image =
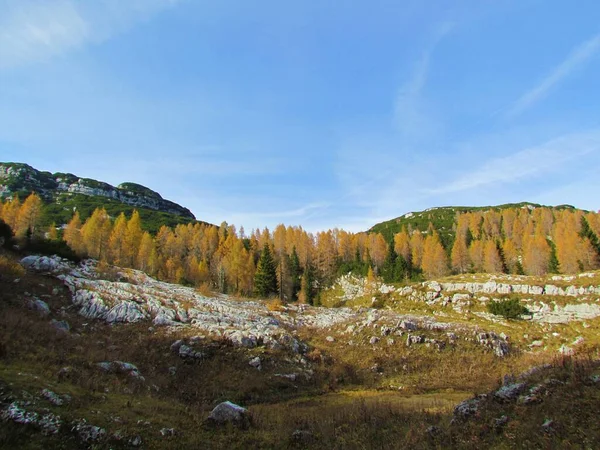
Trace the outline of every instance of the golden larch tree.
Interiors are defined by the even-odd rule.
[[[496,242],[491,239],[485,240],[484,249],[484,271],[488,273],[503,273],[503,266],[499,251],[498,250]]]
[[[16,222],[16,227],[14,228],[15,236],[22,237],[26,235],[28,231],[33,234],[36,234],[38,223],[41,217],[42,207],[43,204],[41,199],[36,193],[31,193],[22,204],[19,210]]]

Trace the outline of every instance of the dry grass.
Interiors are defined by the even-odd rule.
[[[52,409],[67,421],[83,418],[112,432],[120,430],[128,436],[142,435],[146,448],[492,448],[517,448],[522,441],[530,448],[550,447],[556,441],[559,447],[597,448],[598,436],[593,419],[599,405],[599,388],[586,384],[588,373],[599,373],[593,359],[598,357],[600,319],[589,322],[587,329],[580,322],[564,326],[543,326],[520,322],[494,325],[511,336],[517,351],[502,360],[472,341],[471,332],[461,333],[459,345],[437,349],[423,345],[405,346],[405,337],[390,336],[397,341],[389,346],[385,338],[373,346],[367,343],[376,330],[367,328],[357,335],[342,335],[340,329],[299,331],[299,337],[312,345],[305,357],[314,373],[310,381],[300,377],[294,382],[274,375],[298,371],[297,355],[263,348],[239,349],[222,340],[206,337],[193,346],[207,355],[202,361],[186,362],[169,349],[172,342],[181,337],[160,328],[150,334],[147,323],[111,326],[81,318],[70,303],[68,292],[57,279],[26,273],[19,283],[0,281],[0,391],[19,397],[24,391],[36,396],[43,387],[74,397],[70,406],[57,408],[41,401],[35,407]],[[539,374],[540,378],[553,376],[568,383],[540,405],[529,407],[489,403],[475,419],[459,429],[449,426],[452,406],[470,395],[496,389],[503,375],[520,373],[532,366],[552,361],[557,347],[582,334],[586,342],[576,349],[588,359],[556,359],[552,374]],[[69,433],[47,439],[23,427],[4,424],[0,426],[0,448],[80,448],[80,444]],[[211,408],[226,399],[249,407],[254,422],[250,430],[204,428],[203,422]],[[102,373],[95,363],[116,360],[136,363],[146,380],[143,384],[125,375]],[[49,302],[52,316],[45,318],[23,307],[32,295]],[[560,423],[556,437],[539,436],[540,420],[547,416]],[[547,335],[548,351],[525,352],[524,344]],[[493,419],[503,414],[511,415],[509,425],[499,434],[489,426]],[[52,318],[68,320],[73,330],[68,334],[58,332],[48,323]],[[261,372],[247,364],[254,356],[262,357]],[[160,428],[176,428],[176,437],[161,437]],[[443,332],[422,331],[428,337],[442,340]],[[474,316],[469,324],[490,326],[488,322]],[[443,430],[433,438],[426,429],[433,425]],[[118,448],[124,444],[111,441],[97,448]],[[296,429],[306,431],[297,440],[291,436]],[[59,377],[60,368],[71,367],[69,374]],[[326,340],[327,335],[336,336],[333,343]],[[51,294],[58,287],[59,295]]]

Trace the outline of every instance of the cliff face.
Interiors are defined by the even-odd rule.
[[[151,209],[194,219],[195,217],[190,210],[168,200],[163,199],[160,194],[136,183],[123,183],[116,187],[109,184],[91,179],[83,178],[67,173],[52,173],[39,171],[27,164],[15,163],[0,163],[0,197],[8,197],[14,194],[27,194],[33,191],[48,201],[54,200],[60,195],[79,194],[89,196],[106,197],[134,207]]]

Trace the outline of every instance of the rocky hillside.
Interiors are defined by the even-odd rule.
[[[81,196],[104,199],[121,203],[132,207],[152,210],[178,216],[182,218],[194,220],[195,217],[190,210],[168,200],[163,199],[160,194],[146,187],[133,183],[123,183],[116,187],[104,182],[83,178],[67,173],[52,173],[40,171],[26,164],[16,163],[0,163],[0,198],[5,198],[17,194],[25,196],[34,191],[48,202],[60,202],[64,204],[66,200]]]

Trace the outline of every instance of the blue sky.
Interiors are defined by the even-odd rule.
[[[556,204],[568,203],[586,209],[599,210],[600,175],[600,5],[597,1],[509,0],[502,1],[292,0],[222,1],[179,0],[0,0],[0,161],[23,161],[41,170],[69,172],[115,184],[130,180],[147,186],[192,210],[199,219],[215,223],[226,221],[249,229],[286,223],[314,231],[334,227],[357,231],[410,211],[445,205],[483,205],[523,201]]]

